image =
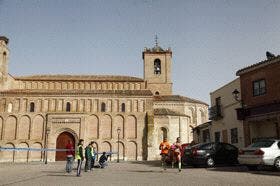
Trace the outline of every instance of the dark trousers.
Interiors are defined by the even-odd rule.
[[[82,164],[82,160],[80,159],[78,159],[77,173],[77,176],[80,176]]]
[[[95,156],[92,156],[91,163],[91,168],[94,168],[95,158]]]
[[[91,158],[86,158],[85,167],[85,172],[88,172],[86,171],[91,170]]]

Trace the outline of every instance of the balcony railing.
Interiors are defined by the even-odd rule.
[[[279,112],[280,110],[280,102],[274,102],[276,103],[272,103],[264,105],[252,107],[246,108],[238,108],[236,109],[237,117],[238,120],[244,120],[248,117],[252,117],[256,116],[261,115],[272,113]]]
[[[223,117],[222,114],[221,109],[221,105],[215,105],[217,106],[210,107],[209,112],[209,120],[218,120],[222,118]]]

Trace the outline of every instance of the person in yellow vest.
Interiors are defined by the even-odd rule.
[[[83,146],[84,140],[82,139],[80,139],[78,144],[76,154],[76,158],[78,162],[77,171],[77,176],[80,176],[81,171],[82,163],[84,159],[83,150]]]

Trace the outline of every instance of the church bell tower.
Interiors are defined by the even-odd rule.
[[[9,54],[9,50],[7,46],[9,41],[9,39],[8,38],[4,36],[0,36],[0,88],[4,88],[8,78],[8,70]]]
[[[170,48],[166,50],[162,49],[158,44],[157,40],[157,36],[156,39],[155,46],[152,48],[145,48],[142,54],[142,56],[144,64],[144,80],[146,81],[147,89],[150,89],[154,95],[172,95],[172,87],[171,74],[172,52]]]

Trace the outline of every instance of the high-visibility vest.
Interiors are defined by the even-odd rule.
[[[79,160],[81,159],[81,156],[79,150],[81,146],[82,148],[82,145],[78,145],[78,147],[76,151],[76,159]]]

